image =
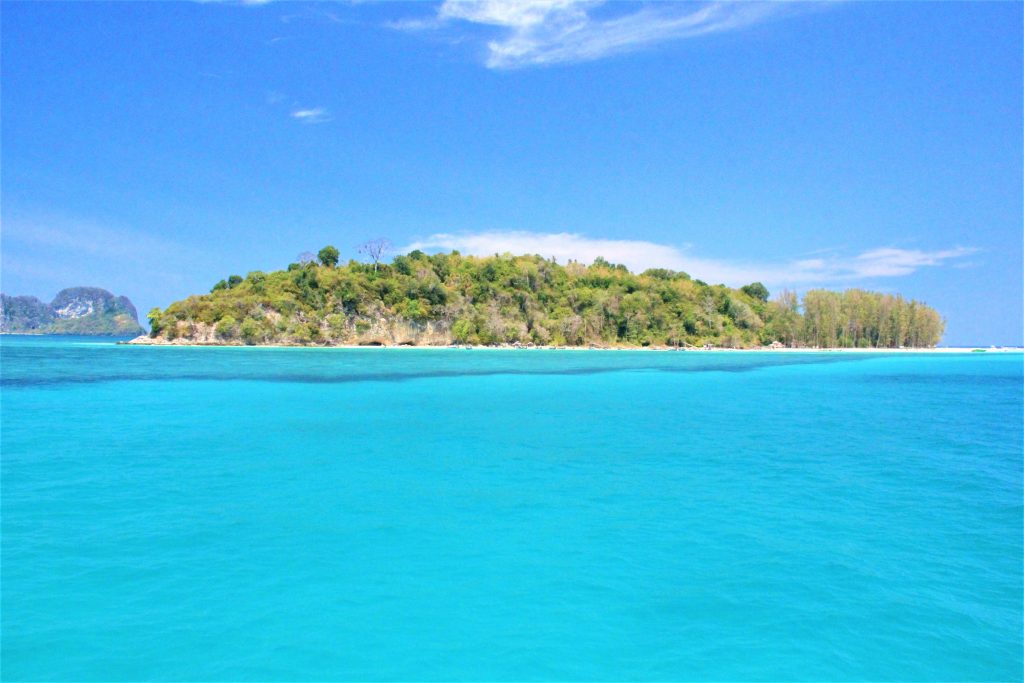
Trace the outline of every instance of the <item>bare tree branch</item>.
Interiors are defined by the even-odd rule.
[[[374,271],[376,272],[383,255],[391,251],[391,242],[387,239],[382,237],[369,240],[358,247],[358,252],[366,255],[370,257],[374,264]]]

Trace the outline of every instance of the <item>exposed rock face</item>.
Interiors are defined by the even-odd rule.
[[[326,323],[321,326],[321,338],[329,341],[314,342],[314,345],[393,346],[447,346],[455,343],[450,324],[446,321],[434,321],[418,322],[399,317],[368,318],[360,316],[348,319],[342,329],[329,329]],[[172,334],[163,333],[154,337],[147,335],[134,339],[129,343],[145,345],[246,345],[246,341],[238,338],[226,339],[217,333],[216,325],[199,322],[178,321]],[[269,343],[280,345],[310,345],[310,340],[281,334]],[[268,312],[268,315],[280,317],[276,312]]]
[[[52,309],[37,298],[32,296],[18,296],[10,297],[6,295],[0,294],[0,332],[16,331],[25,332],[37,331],[53,322],[54,314]]]
[[[450,324],[444,320],[419,322],[399,317],[382,317],[375,318],[358,318],[347,321],[347,336],[345,343],[357,345],[385,345],[446,346],[454,343]]]
[[[59,318],[66,319],[81,318],[94,312],[94,302],[91,300],[76,299],[69,302],[63,307],[53,307],[55,313]]]
[[[100,335],[114,336],[140,334],[143,330],[138,321],[137,312],[130,300],[123,296],[116,296],[104,289],[92,287],[76,287],[62,290],[49,305],[31,296],[9,296],[0,294],[0,333],[67,334]]]

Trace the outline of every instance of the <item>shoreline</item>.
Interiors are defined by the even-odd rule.
[[[1010,353],[1024,353],[1024,348],[985,346],[901,348],[843,348],[784,347],[730,348],[719,347],[705,348],[694,348],[659,346],[612,346],[608,347],[586,346],[516,346],[508,344],[500,345],[440,345],[380,344],[366,345],[346,344],[332,345],[279,343],[272,344],[215,343],[203,342],[154,340],[148,337],[140,337],[127,341],[118,341],[117,345],[161,347],[208,348],[247,348],[304,349],[381,350],[518,351],[523,352],[538,351],[658,352],[707,353],[814,353],[889,354]]]

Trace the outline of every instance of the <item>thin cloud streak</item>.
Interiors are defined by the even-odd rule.
[[[142,314],[155,305],[165,306],[170,301],[182,298],[196,291],[195,272],[218,272],[218,262],[213,253],[138,229],[122,226],[111,226],[97,222],[59,215],[17,215],[3,219],[0,259],[2,274],[0,289],[9,294],[35,295],[46,301],[64,287],[85,285],[103,287],[117,294],[128,296]]]
[[[500,253],[533,254],[555,258],[562,263],[573,260],[589,264],[600,256],[638,272],[651,268],[666,268],[687,272],[692,276],[709,282],[738,286],[758,281],[774,286],[820,285],[878,278],[907,276],[925,267],[937,267],[976,252],[975,248],[961,247],[932,251],[886,247],[869,250],[851,257],[833,254],[818,258],[779,262],[734,262],[695,256],[688,250],[674,246],[638,240],[593,239],[577,233],[538,233],[523,231],[491,231],[465,234],[438,233],[406,246],[404,250],[458,250],[463,253],[484,256]]]
[[[61,289],[74,286],[99,286],[116,294],[128,296],[138,309],[143,326],[147,311],[207,290],[211,283],[231,272],[233,266],[226,262],[215,230],[211,231],[206,240],[195,244],[179,242],[172,237],[176,231],[173,225],[150,224],[146,229],[49,212],[44,213],[16,211],[13,216],[4,215],[0,256],[0,290],[11,295],[34,295],[47,302]]]
[[[131,261],[151,265],[155,259],[180,258],[184,260],[194,259],[201,255],[199,251],[176,242],[136,230],[109,227],[93,222],[56,216],[48,216],[31,220],[20,217],[3,220],[3,241],[6,253],[11,246],[24,245],[40,247],[57,252],[65,252],[60,256],[72,255],[78,258],[96,257],[121,261]]]
[[[415,32],[448,29],[457,31],[471,25],[500,31],[501,36],[486,43],[485,66],[494,69],[509,69],[591,61],[617,54],[638,50],[659,43],[742,29],[805,8],[795,3],[773,2],[741,2],[663,3],[644,5],[635,11],[608,17],[595,16],[606,3],[598,0],[444,0],[434,16],[424,19],[409,19],[391,23],[392,28]]]
[[[322,107],[317,107],[308,109],[298,109],[291,112],[291,117],[305,124],[316,124],[328,122],[331,118],[327,109]]]

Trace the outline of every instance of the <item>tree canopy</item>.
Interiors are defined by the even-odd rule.
[[[741,287],[741,291],[742,291],[750,296],[763,302],[767,301],[769,297],[769,290],[760,282],[754,282],[754,283]]]
[[[220,343],[341,344],[371,342],[392,343],[411,330],[427,330],[429,340],[409,343],[535,344],[620,346],[683,345],[747,348],[778,342],[788,346],[837,347],[933,347],[941,338],[944,322],[936,311],[922,303],[893,295],[854,290],[843,292],[811,290],[801,302],[795,294],[783,291],[772,300],[763,284],[754,283],[738,289],[706,284],[681,272],[654,268],[639,275],[601,258],[589,266],[573,261],[563,265],[537,255],[474,257],[453,252],[429,255],[421,251],[395,256],[391,263],[350,261],[339,268],[333,247],[324,247],[318,262],[304,258],[281,271],[234,276],[217,284],[209,295],[193,296],[149,313],[154,337],[216,340]]]
[[[338,264],[340,255],[338,249],[333,246],[328,245],[321,249],[318,254],[318,258],[321,265],[328,267],[334,267]]]

